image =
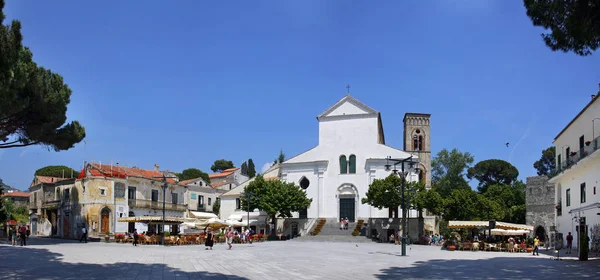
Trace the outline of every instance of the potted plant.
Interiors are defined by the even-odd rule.
[[[587,146],[589,146],[591,143],[591,141],[586,141],[585,144]]]
[[[110,237],[110,233],[108,230],[106,233],[105,231],[105,236],[104,237],[106,242],[109,242]]]
[[[572,157],[576,156],[577,154],[577,152],[571,152],[570,155]]]
[[[532,237],[528,237],[530,238],[527,238],[526,243],[527,245],[527,249],[526,249],[528,253],[531,253],[533,250],[534,238]]]

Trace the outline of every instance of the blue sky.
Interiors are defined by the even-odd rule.
[[[303,152],[317,143],[318,124],[315,117],[343,97],[348,83],[353,96],[382,113],[387,143],[402,149],[402,118],[405,112],[432,113],[432,149],[434,153],[445,148],[471,152],[477,161],[493,158],[508,160],[519,169],[521,179],[535,174],[532,164],[558,133],[587,103],[599,87],[598,56],[584,57],[549,50],[540,39],[543,29],[532,27],[521,1],[439,0],[435,1],[344,1],[77,1],[8,0],[5,13],[9,19],[18,18],[23,24],[24,43],[32,49],[36,62],[63,75],[73,92],[68,111],[69,120],[79,120],[87,129],[87,141],[66,152],[50,152],[41,147],[0,150],[0,177],[8,184],[21,189],[27,189],[35,169],[48,165],[82,166],[84,160],[150,168],[157,162],[164,169],[177,171],[194,166],[208,172],[213,161],[222,158],[233,160],[237,166],[252,157],[258,168],[274,159],[282,148],[288,157]]]

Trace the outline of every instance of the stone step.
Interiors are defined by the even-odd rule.
[[[375,242],[370,239],[364,236],[340,235],[319,235],[313,236],[304,236],[296,238],[289,240],[291,242],[337,242],[358,243],[370,243]]]

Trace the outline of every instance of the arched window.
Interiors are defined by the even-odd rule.
[[[301,188],[303,189],[307,189],[308,188],[310,183],[309,181],[306,177],[302,177],[302,178],[299,183]]]
[[[356,172],[356,156],[354,155],[350,155],[349,158],[349,174],[355,174]]]
[[[423,137],[424,136],[420,135],[418,137],[419,142],[418,143],[419,151],[423,151]]]
[[[340,174],[347,174],[347,162],[346,157],[345,155],[341,155],[339,160],[340,164]]]
[[[422,151],[423,149],[423,136],[421,135],[414,135],[413,138],[413,151]]]

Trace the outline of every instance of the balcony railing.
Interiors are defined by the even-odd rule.
[[[550,172],[550,176],[551,178],[570,168],[577,163],[588,156],[600,149],[600,136],[591,141],[589,145],[585,145],[580,151],[572,152],[573,155],[569,154],[565,161],[561,162],[560,166],[557,166],[556,169]]]
[[[129,199],[128,202],[129,207],[136,208],[145,208],[158,210],[162,210],[163,205],[163,201],[157,201],[137,199]],[[177,211],[186,211],[187,209],[187,205],[183,204],[175,204],[168,202],[165,203],[165,208],[166,210]]]

